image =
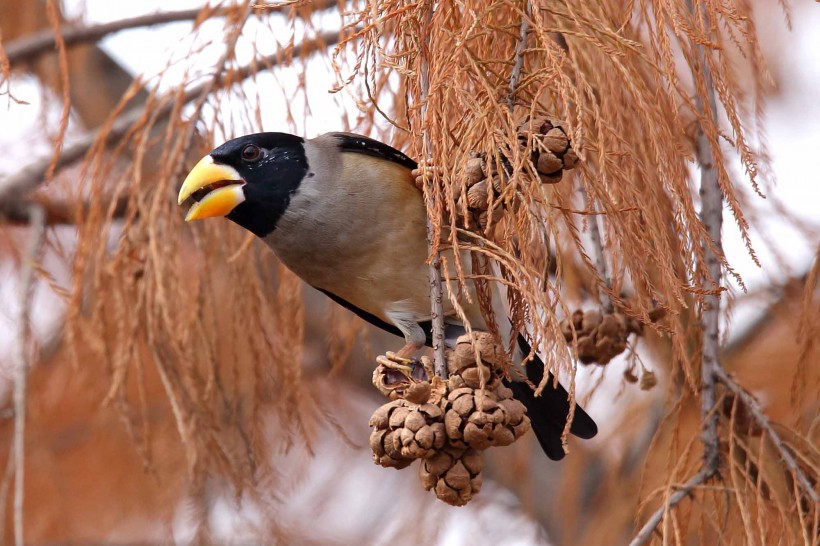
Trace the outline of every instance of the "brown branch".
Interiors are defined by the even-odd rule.
[[[108,128],[85,134],[65,145],[56,163],[56,170],[72,165],[83,159],[98,139],[104,139],[105,143],[112,143],[119,140],[129,132],[133,126],[141,120],[145,114],[145,110],[141,108],[128,111],[113,121]],[[51,156],[44,156],[24,166],[12,175],[0,179],[0,216],[8,216],[10,209],[19,208],[27,195],[42,183],[51,161]],[[231,73],[231,81],[234,86],[254,74],[258,66],[266,66],[273,68],[281,63],[281,51],[256,60]],[[293,56],[306,55],[335,44],[340,40],[340,32],[325,32],[316,39],[306,41],[292,49]],[[158,122],[168,119],[176,107],[173,100],[161,101],[153,116]],[[204,83],[188,88],[180,100],[186,104],[198,99],[208,84]],[[173,97],[175,92],[171,91],[169,96]]]
[[[176,22],[194,21],[205,12],[202,8],[175,11],[154,13],[95,25],[69,27],[62,30],[61,35],[66,47],[92,42],[96,42],[110,35],[125,30],[155,26]],[[44,54],[52,51],[56,45],[56,36],[51,30],[44,30],[10,42],[5,49],[10,64],[29,62]],[[337,6],[336,0],[313,0],[314,10],[325,10]],[[208,17],[217,17],[222,16],[229,10],[225,9],[216,9]],[[283,9],[290,6],[290,3],[276,6],[269,6],[270,11]]]
[[[719,184],[714,155],[709,139],[701,125],[696,135],[696,155],[701,171],[701,182],[700,187],[701,207],[700,218],[706,229],[711,240],[703,240],[702,249],[710,283],[714,290],[704,297],[701,321],[703,335],[701,357],[701,413],[704,429],[701,437],[704,445],[704,465],[707,472],[716,473],[720,464],[720,452],[718,434],[718,412],[714,411],[716,403],[716,375],[722,368],[719,362],[719,320],[721,297],[719,290],[722,285],[723,272],[719,253],[722,254],[723,195]],[[702,72],[708,106],[704,104],[703,97],[698,93],[695,97],[695,107],[700,114],[716,121],[718,117],[714,87],[703,44],[695,43],[696,61]],[[697,16],[692,0],[688,0],[687,5],[693,17]]]
[[[0,207],[0,223],[19,226],[28,225],[32,222],[32,206],[38,206],[43,210],[45,226],[69,225],[77,225],[79,219],[87,214],[91,207],[91,203],[86,201],[81,203],[64,200],[52,200],[39,197],[31,200],[12,201]],[[108,210],[113,203],[113,208],[112,218],[122,218],[127,210],[130,196],[120,196],[114,204],[110,198],[101,198],[102,208]]]
[[[716,387],[718,378],[725,373],[719,361],[719,320],[723,274],[720,256],[722,252],[723,194],[720,187],[711,143],[703,127],[706,119],[717,120],[718,115],[713,81],[703,44],[698,42],[693,44],[697,63],[702,75],[707,105],[699,91],[695,96],[695,108],[702,120],[696,135],[696,157],[701,173],[700,187],[701,209],[699,216],[710,238],[702,242],[702,251],[711,288],[704,297],[701,315],[702,342],[701,355],[701,382],[700,386],[702,427],[701,440],[704,450],[701,470],[682,489],[671,496],[667,504],[654,513],[631,542],[631,546],[637,546],[646,542],[660,523],[667,511],[675,506],[698,485],[715,476],[719,471],[721,459],[718,431],[719,415],[715,408],[717,402]],[[693,0],[687,0],[686,4],[693,19],[699,17]]]
[[[18,344],[16,352],[14,373],[15,377],[13,396],[14,406],[14,434],[12,448],[14,463],[14,528],[15,544],[21,546],[25,545],[23,519],[25,455],[25,432],[28,370],[31,364],[29,352],[30,318],[30,301],[35,278],[34,265],[40,255],[45,231],[44,212],[38,205],[30,205],[31,230],[28,247],[21,263],[19,313],[17,321],[17,329]]]
[[[629,544],[629,546],[640,546],[649,541],[658,526],[666,514],[681,502],[685,498],[691,494],[694,489],[710,478],[712,474],[704,468],[688,481],[677,489],[660,508],[655,511],[636,535]]]
[[[755,398],[733,379],[723,368],[719,367],[716,371],[716,379],[740,399],[760,426],[764,430],[779,453],[785,464],[793,474],[800,485],[808,494],[814,504],[820,504],[820,496],[800,467],[795,457],[786,447],[783,441],[774,429],[771,422],[765,414]]]
[[[519,32],[519,39],[516,46],[513,69],[512,69],[509,81],[507,99],[507,105],[510,113],[512,113],[515,105],[515,97],[520,79],[523,66],[523,54],[526,48],[529,31],[529,17],[531,9],[529,0],[526,0],[525,10],[521,20]]]
[[[69,27],[62,30],[61,35],[66,47],[97,41],[111,34],[130,29],[160,25],[175,22],[195,20],[202,12],[201,8],[168,12],[160,12],[94,25]],[[12,64],[16,63],[29,62],[46,53],[50,52],[55,48],[57,40],[55,34],[50,30],[44,30],[13,41],[6,46],[6,53],[9,60]]]
[[[612,284],[609,273],[599,225],[597,215],[593,215],[589,218],[590,234],[590,239],[595,252],[596,264],[603,286],[599,290],[599,296],[603,308],[606,313],[612,313],[614,309],[613,303],[608,293],[604,288],[612,289]],[[588,205],[597,213],[597,204],[591,201]]]
[[[443,301],[443,292],[440,255],[437,250],[432,257],[428,269],[428,277],[430,288],[431,316],[432,326],[431,330],[432,343],[434,354],[434,369],[436,374],[443,379],[447,379],[449,374],[445,357],[444,338],[445,340]],[[421,69],[421,117],[424,134],[425,164],[432,156],[432,145],[429,133],[423,125],[427,118],[427,103],[429,95],[429,28],[432,18],[434,5],[430,4],[425,23],[427,28],[423,29],[423,35],[427,37]],[[424,192],[427,196],[428,212],[426,224],[428,244],[428,255],[432,250],[435,237],[433,223],[430,218],[430,213],[433,209],[434,191],[433,183],[429,176],[431,169],[424,168],[422,172],[425,178],[424,183]]]

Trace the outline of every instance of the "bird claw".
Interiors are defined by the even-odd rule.
[[[389,351],[384,355],[380,355],[376,358],[377,363],[391,369],[398,370],[409,376],[413,370],[412,366],[415,360],[403,357],[393,352]]]
[[[425,182],[425,179],[432,178],[441,177],[443,173],[443,168],[436,166],[428,166],[422,165],[412,171],[411,175],[417,188],[423,191]]]

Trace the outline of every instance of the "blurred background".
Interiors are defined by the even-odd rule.
[[[370,327],[293,278],[264,247],[227,222],[195,228],[193,239],[173,203],[149,203],[166,188],[128,194],[131,178],[174,187],[213,141],[260,129],[314,136],[329,131],[367,129],[388,143],[402,140],[398,130],[361,105],[356,95],[341,89],[334,66],[356,61],[333,56],[346,5],[333,2],[293,2],[258,10],[245,24],[240,38],[230,42],[239,7],[182,0],[115,2],[103,0],[28,1],[0,0],[0,30],[6,58],[0,86],[0,469],[4,469],[0,498],[5,516],[1,537],[12,542],[14,522],[13,464],[8,463],[14,435],[14,383],[20,361],[29,364],[25,440],[24,532],[26,544],[251,543],[321,544],[622,544],[658,502],[642,504],[667,479],[667,446],[700,426],[696,406],[674,414],[675,432],[663,429],[675,386],[667,365],[670,340],[649,332],[631,352],[602,367],[580,367],[576,380],[580,398],[601,429],[594,441],[573,444],[564,462],[547,461],[531,434],[510,447],[490,449],[482,494],[464,508],[449,508],[420,487],[415,471],[374,466],[367,443],[369,414],[384,401],[370,383],[375,355],[398,348],[397,340]],[[820,132],[820,11],[814,1],[788,3],[788,14],[774,2],[752,2],[760,47],[773,83],[765,89],[765,113],[750,112],[750,122],[766,136],[768,199],[755,198],[750,187],[747,214],[759,266],[754,263],[727,209],[723,241],[727,259],[746,285],[731,282],[723,320],[723,363],[756,396],[774,422],[810,421],[803,429],[810,442],[818,439],[818,366],[799,339],[804,290],[817,250],[819,188],[816,161]],[[182,306],[164,343],[148,336],[156,302]],[[214,353],[200,347],[190,362],[156,347],[218,335],[223,342]],[[654,372],[659,385],[645,390],[624,380],[624,372],[637,367]],[[130,229],[137,224],[179,234],[176,247],[154,249],[151,230]],[[190,129],[190,148],[170,149],[163,135]],[[261,322],[275,329],[251,344],[242,337]],[[199,261],[197,237],[211,241],[212,262]],[[806,395],[796,399],[792,386],[802,361]],[[30,192],[45,217],[43,229],[34,228]],[[241,324],[224,324],[238,309],[252,318]],[[225,75],[209,99],[211,76],[221,68]],[[70,42],[69,28],[99,29]],[[212,286],[190,273],[208,267]],[[66,32],[65,43],[47,39],[57,28]],[[226,42],[235,44],[229,67],[223,57]],[[124,205],[128,198],[143,200],[137,208]],[[178,165],[155,176],[157,165]],[[117,261],[100,259],[116,248]],[[277,365],[261,370],[269,356]],[[179,292],[163,291],[169,281]]]

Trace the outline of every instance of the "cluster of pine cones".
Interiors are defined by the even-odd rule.
[[[502,383],[503,353],[489,333],[475,332],[471,336],[461,336],[455,349],[447,354],[449,377],[446,381],[434,376],[429,359],[424,358],[408,375],[381,364],[374,373],[373,384],[392,401],[377,409],[369,421],[372,428],[370,443],[375,462],[385,467],[404,468],[417,459],[421,459],[419,470],[422,485],[448,504],[459,506],[466,504],[482,487],[483,451],[489,447],[510,445],[530,429],[530,422],[524,406],[512,397],[512,392]],[[419,368],[425,369],[424,379],[420,379]],[[480,357],[480,362],[476,362],[476,352]]]
[[[461,226],[472,231],[485,231],[499,220],[503,214],[504,204],[500,197],[508,177],[509,161],[505,156],[501,158],[502,165],[498,165],[483,154],[475,154],[467,161],[464,193],[457,199],[457,209]],[[562,180],[564,171],[571,170],[577,166],[579,159],[572,145],[563,122],[547,116],[539,116],[526,119],[518,128],[518,141],[521,147],[529,151],[530,159],[542,183],[553,184]],[[417,185],[421,186],[423,177],[422,172],[415,171]],[[462,215],[466,207],[467,215]]]

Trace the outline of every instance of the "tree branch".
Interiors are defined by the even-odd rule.
[[[81,160],[99,139],[103,139],[106,144],[121,140],[146,114],[145,107],[127,111],[112,122],[109,127],[83,135],[72,142],[65,144],[56,164],[56,171]],[[9,216],[14,214],[12,209],[19,208],[27,195],[43,182],[52,158],[50,155],[39,158],[23,167],[12,175],[0,179],[0,216]],[[306,41],[292,49],[293,56],[306,55],[335,44],[340,40],[340,33],[336,31],[321,34],[318,38]],[[259,66],[275,67],[281,63],[281,51],[246,65],[231,73],[230,81],[235,85],[254,74]],[[167,120],[175,109],[174,91],[169,91],[169,100],[160,100],[159,105],[152,113],[157,122]],[[207,82],[189,88],[182,94],[181,102],[187,104],[199,98],[208,84]]]
[[[109,35],[125,30],[184,21],[193,21],[203,12],[202,8],[168,12],[159,12],[95,25],[68,27],[62,30],[61,35],[67,47],[90,42],[95,42]],[[46,53],[50,52],[56,45],[56,36],[51,30],[43,30],[12,41],[7,46],[5,51],[11,64],[29,62]]]
[[[175,22],[194,21],[206,11],[201,8],[155,13],[94,25],[69,27],[62,29],[61,35],[66,47],[99,41],[109,35],[126,30],[166,24]],[[50,52],[56,45],[56,39],[54,33],[49,30],[44,30],[10,42],[5,49],[10,64],[29,62],[46,53]],[[337,5],[336,0],[314,0],[315,11],[329,9]],[[228,10],[224,8],[213,10],[209,17],[220,16],[224,15]],[[270,10],[278,11],[290,6],[290,3],[276,6],[269,6]]]
[[[710,239],[702,242],[702,250],[712,291],[704,297],[701,319],[703,335],[701,357],[701,414],[703,421],[704,466],[706,470],[712,473],[716,472],[720,464],[720,452],[718,434],[718,413],[714,411],[716,403],[716,373],[722,369],[719,360],[719,321],[722,279],[722,265],[718,253],[722,253],[723,194],[720,188],[713,150],[704,129],[700,125],[696,138],[696,155],[701,171],[700,193],[701,201],[700,219],[706,228]],[[702,43],[694,44],[698,66],[702,72],[706,96],[707,106],[699,92],[695,96],[695,107],[702,116],[716,121],[718,117],[713,81]],[[686,1],[693,18],[697,16],[692,0]]]
[[[677,505],[685,498],[698,486],[704,483],[711,475],[706,469],[702,469],[668,498],[667,502],[652,514],[644,525],[630,543],[629,546],[640,546],[646,543],[650,539],[665,515]]]
[[[525,5],[525,10],[521,20],[519,32],[519,39],[516,46],[513,68],[511,72],[508,88],[507,101],[507,105],[510,113],[512,113],[515,105],[515,97],[523,66],[523,54],[526,48],[529,29],[529,17],[531,9],[530,1],[526,0]]]
[[[449,375],[445,358],[444,345],[445,332],[444,328],[443,291],[440,256],[437,250],[431,259],[428,269],[428,277],[430,288],[430,293],[432,328],[432,343],[434,354],[434,369],[436,374],[443,379],[448,379]],[[432,156],[432,144],[428,130],[424,125],[427,118],[427,102],[429,98],[429,28],[432,18],[434,6],[432,3],[429,8],[425,22],[426,27],[422,33],[426,38],[424,55],[422,59],[421,76],[421,116],[424,135],[424,152],[425,164]],[[425,176],[424,191],[427,197],[428,211],[426,224],[428,244],[428,255],[432,250],[435,237],[433,223],[430,218],[430,214],[434,200],[434,190],[433,183],[429,178],[430,170],[426,168],[421,172]]]
[[[15,462],[14,469],[14,528],[15,542],[17,546],[24,546],[24,512],[25,431],[28,371],[30,366],[29,349],[30,320],[29,307],[34,281],[34,265],[41,253],[45,229],[44,212],[38,205],[30,205],[31,231],[27,251],[21,263],[19,312],[17,323],[17,333],[18,341],[14,369],[15,377],[13,397],[15,410],[14,418],[13,457]]]
[[[717,402],[716,389],[717,379],[724,371],[719,361],[719,320],[723,274],[720,256],[722,252],[723,194],[720,188],[713,150],[703,126],[709,120],[717,121],[718,115],[712,76],[702,43],[693,41],[696,63],[692,70],[698,91],[695,95],[695,108],[701,119],[696,136],[696,158],[700,168],[700,187],[701,209],[699,216],[709,237],[702,242],[702,253],[711,289],[704,298],[701,313],[702,346],[701,351],[701,382],[700,386],[702,427],[701,440],[704,450],[701,470],[682,489],[671,496],[667,504],[652,515],[630,545],[637,546],[646,542],[669,509],[676,505],[697,486],[717,474],[721,463],[720,445],[718,433],[719,415],[715,408]],[[692,0],[687,0],[686,4],[694,21],[699,16]],[[696,68],[701,70],[703,88],[697,77]]]
[[[38,206],[43,210],[45,226],[69,225],[77,225],[78,219],[78,209],[86,213],[91,209],[91,203],[87,202],[82,203],[65,200],[55,200],[38,198],[31,200],[12,201],[0,206],[0,223],[4,222],[10,225],[29,225],[32,221],[32,206]],[[113,218],[122,218],[126,213],[130,196],[120,196],[114,204],[110,198],[102,198],[103,203],[102,208],[106,209],[114,205]]]

